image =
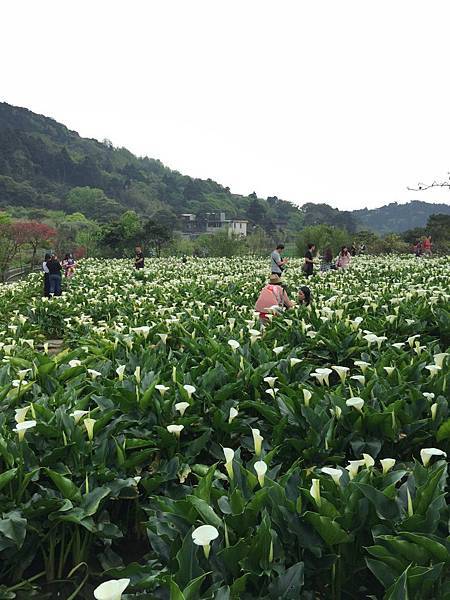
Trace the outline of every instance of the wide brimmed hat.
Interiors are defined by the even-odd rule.
[[[281,283],[281,278],[277,275],[275,274],[271,274],[269,278],[269,282],[272,284],[277,284]]]

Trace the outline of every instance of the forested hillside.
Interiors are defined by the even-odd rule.
[[[229,217],[247,218],[266,227],[289,223],[293,228],[301,226],[302,213],[294,206],[277,198],[261,201],[254,194],[247,196],[232,194],[229,189],[211,180],[194,179],[167,168],[158,159],[138,158],[124,148],[116,148],[107,140],[102,142],[83,138],[52,119],[35,114],[27,110],[0,103],[0,206],[64,211],[68,213],[82,212],[85,216],[104,222],[119,217],[124,211],[132,209],[139,214],[149,216],[162,209],[169,209],[176,214],[187,212],[198,214],[209,211],[225,211]]]
[[[346,228],[350,233],[362,229],[369,229],[381,233],[424,227],[428,218],[433,213],[450,214],[450,205],[430,204],[416,201],[406,205],[393,204],[374,210],[340,211],[325,204],[306,203],[300,208],[275,196],[263,200],[255,193],[245,196],[234,194],[229,189],[211,180],[195,179],[168,168],[156,159],[136,157],[125,148],[115,148],[111,142],[83,138],[55,120],[34,113],[26,109],[0,103],[0,208],[8,209],[11,216],[43,220],[49,211],[61,211],[67,214],[81,214],[100,223],[108,223],[117,219],[126,211],[133,210],[139,215],[153,217],[162,211],[175,219],[178,214],[187,212],[199,215],[209,212],[224,211],[228,218],[244,218],[249,220],[251,226],[258,226],[270,233],[281,232],[286,239],[304,226],[324,223]]]

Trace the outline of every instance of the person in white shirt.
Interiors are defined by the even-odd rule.
[[[45,297],[49,297],[50,293],[50,285],[49,270],[47,265],[47,261],[50,260],[51,256],[49,253],[46,253],[42,265],[42,269],[44,273],[44,295]]]

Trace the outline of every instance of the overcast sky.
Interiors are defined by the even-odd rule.
[[[238,193],[247,194],[255,190],[261,196],[275,195],[296,203],[325,202],[342,209],[379,206],[393,201],[404,202],[414,199],[449,203],[450,192],[442,189],[423,193],[407,192],[406,186],[448,177],[450,169],[450,34],[450,3],[446,0],[376,0],[127,0],[1,0],[0,73],[0,99],[52,117],[85,136],[111,140],[115,146],[125,146],[135,153],[160,159],[168,166],[190,176],[214,179]]]

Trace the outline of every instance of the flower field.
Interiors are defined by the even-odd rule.
[[[450,451],[449,376],[450,352],[450,263],[448,259],[418,260],[409,257],[356,259],[350,269],[310,278],[313,302],[275,317],[263,331],[252,307],[266,279],[268,260],[244,259],[155,260],[138,273],[125,261],[83,261],[61,298],[41,299],[39,274],[0,290],[0,599],[93,598],[97,585],[112,580],[126,580],[103,587],[96,597],[187,600],[206,599],[450,599],[450,553],[447,455]],[[285,276],[291,299],[303,281],[299,262],[292,260]]]

